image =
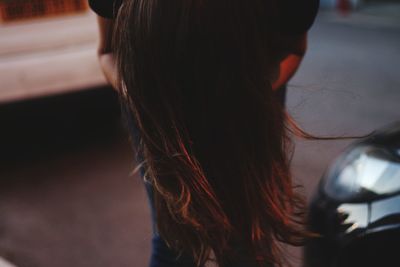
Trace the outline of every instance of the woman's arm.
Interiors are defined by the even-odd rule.
[[[303,36],[289,37],[285,38],[284,42],[288,47],[285,49],[288,51],[285,57],[281,60],[279,68],[279,74],[278,78],[274,81],[272,86],[274,90],[279,88],[287,83],[293,76],[296,72],[303,58],[306,51],[307,45],[307,34],[301,35]]]
[[[98,55],[100,66],[107,80],[114,89],[118,91],[117,84],[117,70],[114,56],[112,52],[112,33],[114,24],[114,20],[104,18],[100,16],[97,16],[97,19],[99,27],[99,38]]]

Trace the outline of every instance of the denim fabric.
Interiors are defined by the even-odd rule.
[[[157,232],[156,225],[156,216],[155,211],[153,194],[153,190],[152,186],[148,182],[144,182],[148,197],[151,210],[152,225],[153,231],[152,244],[152,249],[149,267],[194,267],[196,266],[193,261],[190,257],[184,255],[180,255],[174,251],[169,248],[165,242],[160,236]]]

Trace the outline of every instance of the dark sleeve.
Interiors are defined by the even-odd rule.
[[[90,8],[97,14],[102,17],[111,19],[115,18],[119,8],[121,6],[122,0],[88,0]]]
[[[282,31],[291,34],[300,34],[304,33],[308,31],[312,25],[315,19],[319,6],[319,0],[279,0],[278,3],[281,16],[280,22]]]

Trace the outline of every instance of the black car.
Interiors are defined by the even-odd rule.
[[[334,163],[324,175],[310,204],[309,219],[309,228],[316,236],[308,241],[305,249],[304,266],[315,267],[372,266],[377,267],[400,266],[400,123],[396,123],[350,146]]]

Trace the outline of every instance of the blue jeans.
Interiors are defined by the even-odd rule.
[[[179,254],[168,247],[164,240],[160,236],[157,232],[156,225],[156,216],[155,211],[153,194],[153,190],[152,186],[148,183],[144,181],[151,209],[152,227],[153,229],[151,258],[150,259],[149,267],[196,267],[191,257],[184,255],[179,256]]]
[[[149,267],[196,267],[196,265],[191,257],[187,255],[183,255],[179,256],[178,253],[169,248],[164,241],[157,232],[155,224],[156,224],[156,218],[154,205],[153,190],[152,186],[149,183],[145,182],[145,186],[148,196],[150,204],[151,210],[151,214],[153,226],[152,249]],[[246,259],[245,255],[249,255],[243,247],[239,244],[231,245],[231,246],[242,259],[235,262],[229,263],[229,267],[259,267],[257,263],[253,260]]]

